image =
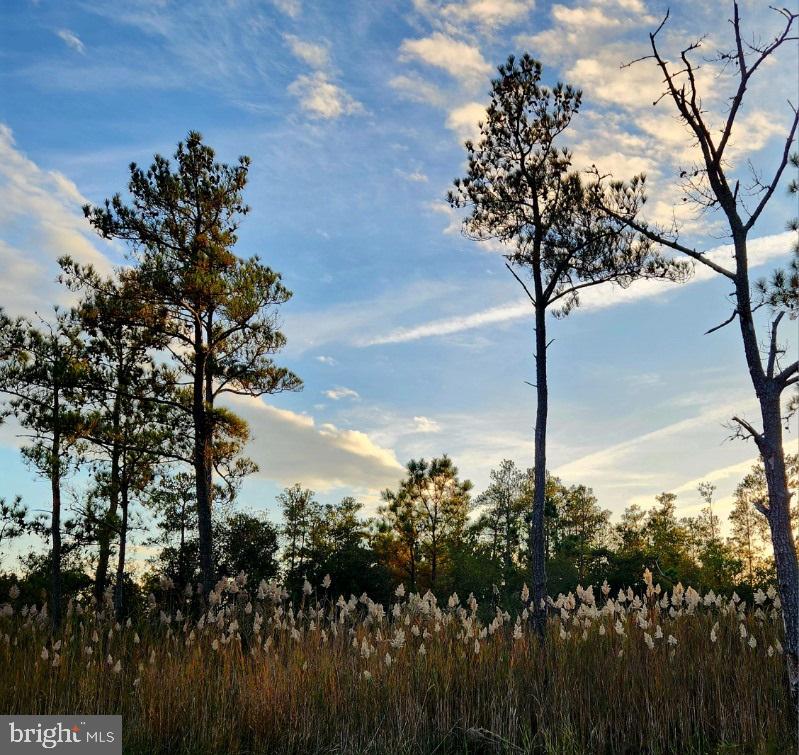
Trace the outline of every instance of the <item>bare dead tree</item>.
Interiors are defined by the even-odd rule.
[[[656,30],[649,35],[652,53],[633,63],[649,60],[657,65],[663,77],[664,91],[654,104],[669,99],[688,128],[702,155],[697,164],[680,172],[687,200],[701,211],[719,213],[725,220],[735,254],[729,265],[682,241],[678,224],[666,228],[643,220],[639,211],[645,198],[645,176],[639,176],[627,183],[611,181],[594,169],[596,198],[610,216],[659,245],[687,256],[730,281],[734,306],[731,316],[708,334],[738,320],[749,376],[762,414],[759,424],[739,416],[732,417],[739,436],[753,439],[764,462],[769,504],[762,509],[768,520],[774,552],[786,634],[785,650],[792,695],[799,704],[799,576],[796,549],[790,526],[790,499],[783,445],[783,423],[782,398],[785,390],[798,382],[799,363],[780,364],[785,351],[780,345],[778,330],[786,312],[796,318],[795,294],[768,296],[768,284],[751,282],[748,239],[778,187],[789,161],[799,122],[796,105],[788,103],[792,118],[776,161],[765,178],[750,160],[745,162],[751,179],[748,183],[736,175],[729,152],[732,134],[755,76],[786,43],[797,41],[795,27],[798,14],[786,9],[772,8],[780,17],[780,30],[766,42],[747,37],[742,29],[738,4],[734,2],[731,23],[734,44],[731,50],[719,52],[711,62],[721,65],[734,81],[728,109],[718,129],[704,105],[697,74],[702,64],[696,59],[703,40],[693,42],[680,52],[678,61],[668,61],[657,38],[669,19],[668,13]],[[763,349],[758,335],[754,312],[764,305],[772,312]]]

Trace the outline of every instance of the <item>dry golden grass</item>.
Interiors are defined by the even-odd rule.
[[[52,638],[42,613],[11,603],[0,609],[0,713],[122,713],[126,753],[420,753],[473,752],[618,753],[793,752],[797,748],[780,644],[782,625],[778,600],[761,593],[755,606],[687,591],[665,596],[651,586],[643,599],[582,591],[552,601],[548,641],[542,646],[530,631],[522,603],[519,617],[499,613],[484,622],[474,600],[438,606],[432,596],[399,596],[387,611],[365,598],[328,602],[326,589],[307,594],[293,611],[277,587],[262,584],[253,595],[241,580],[220,583],[211,598],[213,605],[198,622],[152,605],[147,621],[119,626],[108,612],[73,604],[61,634]]]

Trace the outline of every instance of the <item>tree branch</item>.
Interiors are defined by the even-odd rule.
[[[757,431],[748,421],[742,419],[737,416],[733,416],[732,420],[738,423],[741,427],[745,429],[755,441],[759,445],[763,438],[762,434]]]
[[[785,313],[783,310],[777,314],[772,324],[770,344],[767,366],[767,375],[769,378],[773,377],[774,369],[778,352],[777,341],[777,333],[779,324]]]
[[[504,263],[507,268],[520,284],[524,290],[534,307],[536,306],[536,302],[526,285],[516,273],[508,262]]]
[[[727,320],[705,332],[705,336],[719,330],[732,322],[738,314],[737,307]]]

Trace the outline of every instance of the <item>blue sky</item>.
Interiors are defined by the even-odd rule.
[[[372,506],[411,456],[448,453],[479,489],[502,457],[531,465],[534,406],[531,316],[496,249],[466,240],[444,199],[450,181],[464,170],[463,140],[474,133],[495,66],[509,54],[528,51],[543,62],[548,81],[566,80],[584,89],[584,106],[567,139],[579,168],[594,163],[624,178],[645,169],[651,182],[650,215],[669,219],[675,206],[687,240],[709,250],[726,243],[718,217],[688,213],[674,178],[692,159],[691,143],[666,101],[652,107],[661,85],[650,61],[622,70],[618,64],[647,53],[647,34],[659,24],[667,5],[653,0],[583,0],[561,4],[512,0],[311,3],[306,0],[71,2],[40,1],[4,3],[0,22],[0,301],[11,313],[28,313],[67,298],[54,282],[57,256],[67,252],[105,268],[122,260],[122,249],[94,238],[79,213],[83,201],[98,202],[125,187],[129,161],[147,164],[154,152],[169,154],[189,129],[200,130],[224,161],[251,155],[250,213],[241,228],[239,253],[258,254],[282,274],[295,295],[282,314],[289,345],[281,359],[306,381],[303,393],[236,403],[256,436],[249,451],[262,470],[244,485],[243,503],[273,510],[275,493],[295,480],[316,488],[324,501],[352,492]],[[754,455],[751,445],[729,441],[724,425],[734,411],[757,417],[735,326],[703,336],[730,313],[727,284],[702,272],[684,286],[635,285],[625,293],[609,287],[590,292],[581,309],[551,327],[550,468],[567,482],[592,485],[603,506],[619,513],[628,502],[648,503],[662,490],[674,490],[686,515],[698,510],[697,481],[714,480],[722,512]],[[730,154],[743,171],[745,155],[769,173],[790,117],[785,98],[796,94],[796,48],[786,49],[753,88]],[[717,2],[674,3],[662,42],[670,53],[701,31],[707,32],[706,55],[729,41],[728,8]],[[784,223],[794,210],[781,190],[755,228],[757,275],[786,260],[791,240]],[[47,488],[20,463],[12,423],[0,429],[3,496],[21,492],[35,508],[46,504]],[[701,71],[709,112],[722,112],[729,80],[706,64]],[[774,16],[761,2],[742,2],[745,24],[765,35]],[[789,351],[797,350],[794,323],[785,328]]]

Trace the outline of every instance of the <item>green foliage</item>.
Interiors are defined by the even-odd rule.
[[[158,154],[147,171],[131,163],[128,203],[117,194],[100,207],[83,207],[87,219],[103,237],[126,241],[134,268],[131,274],[134,288],[148,304],[148,323],[172,358],[168,374],[177,397],[172,406],[185,411],[191,431],[190,460],[194,467],[199,538],[204,588],[209,590],[213,582],[213,473],[236,479],[256,469],[253,462],[238,457],[248,437],[246,424],[229,410],[214,406],[217,399],[224,394],[257,396],[301,389],[301,380],[288,369],[278,366],[272,357],[285,346],[285,338],[278,328],[277,310],[292,294],[282,284],[280,275],[262,264],[258,258],[241,259],[234,252],[240,218],[249,211],[243,200],[250,160],[243,156],[233,166],[218,162],[213,151],[197,132],[190,132],[186,141],[178,144],[173,163]],[[228,460],[227,469],[219,462],[222,457]]]
[[[542,65],[527,54],[518,59],[511,55],[498,69],[499,76],[492,81],[491,97],[477,142],[466,142],[468,167],[466,177],[456,180],[448,196],[451,205],[470,209],[463,226],[466,235],[478,239],[496,239],[508,246],[508,262],[529,272],[534,285],[529,293],[536,307],[557,306],[559,314],[566,314],[579,303],[579,289],[611,281],[625,287],[638,277],[681,279],[689,269],[656,253],[646,238],[623,227],[601,210],[583,184],[579,172],[572,170],[572,156],[567,148],[560,146],[561,138],[579,111],[583,93],[562,82],[551,88],[542,83]]]
[[[386,525],[385,531],[391,533],[399,546],[399,560],[403,564],[412,589],[416,589],[420,583],[420,568],[425,558],[431,590],[436,590],[441,571],[447,568],[447,550],[464,539],[470,502],[471,481],[459,481],[458,470],[447,455],[427,461],[423,459],[408,461],[406,475],[396,491],[387,490],[382,493],[385,506],[380,509]]]

